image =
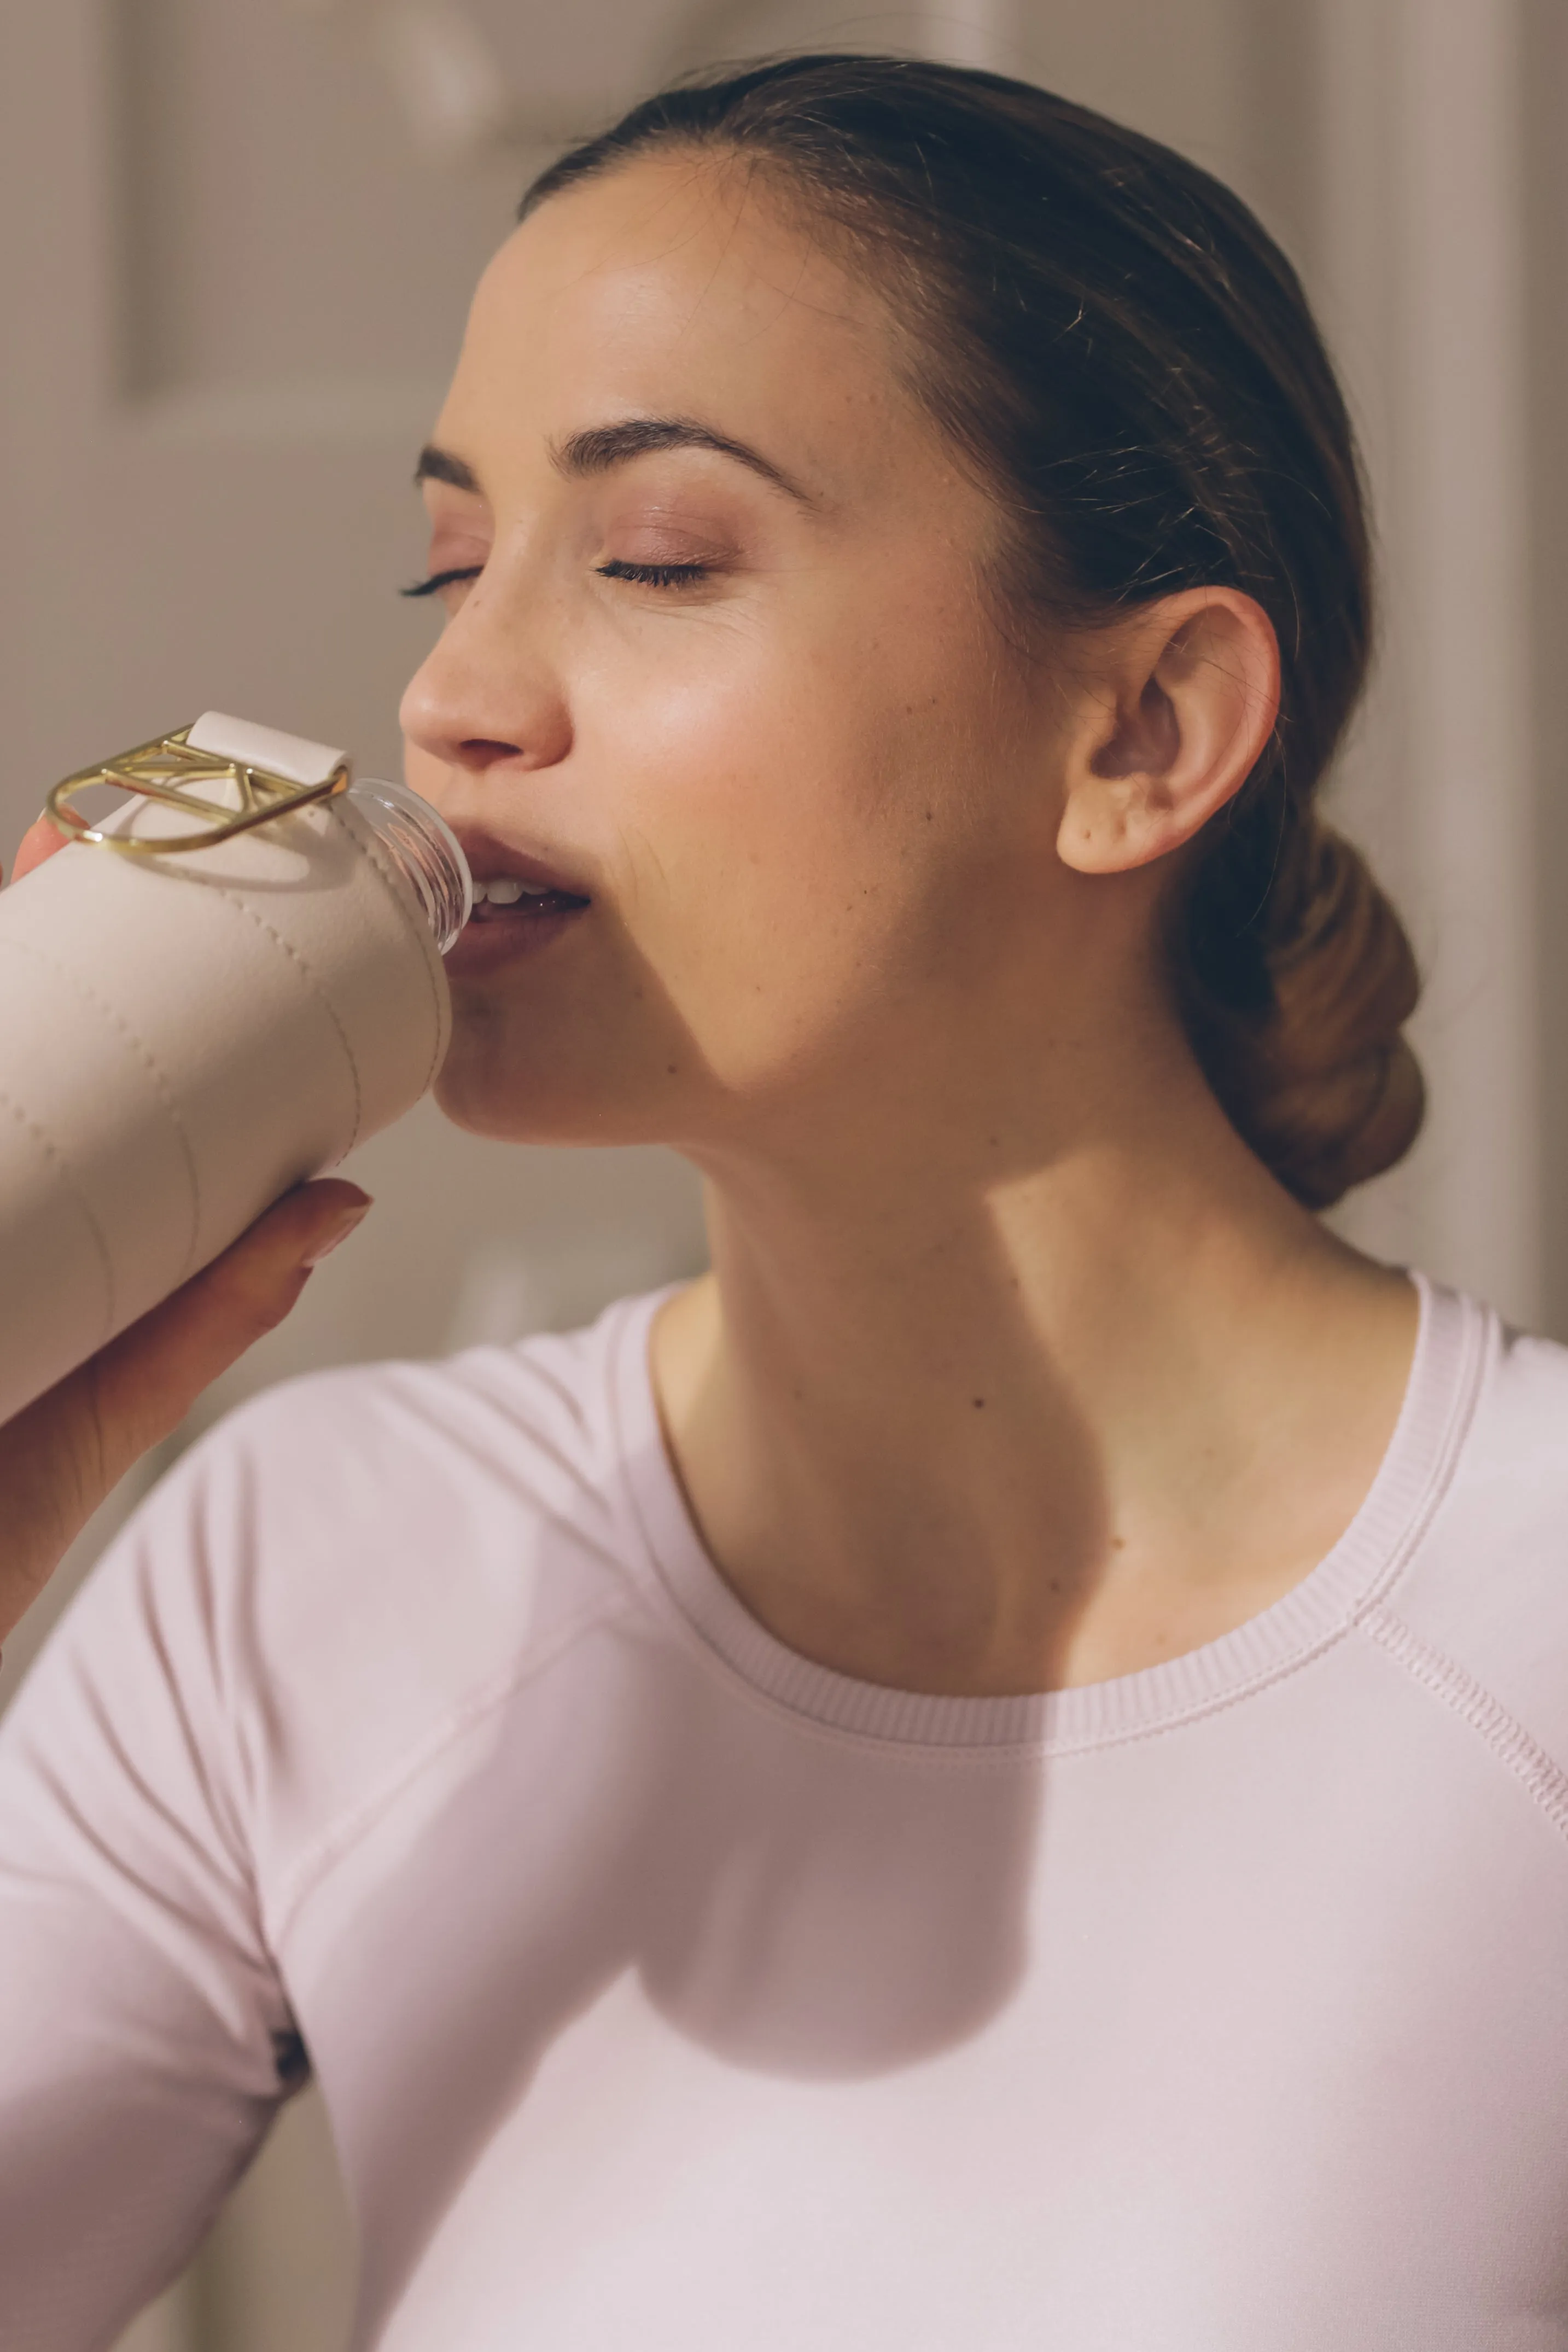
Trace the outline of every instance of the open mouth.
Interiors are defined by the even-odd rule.
[[[574,887],[580,874],[475,828],[457,832],[472,872],[474,902],[471,919],[445,958],[447,972],[454,981],[483,981],[551,952],[558,942],[579,929],[591,903],[588,894]]]
[[[515,876],[499,875],[475,881],[472,922],[477,926],[498,921],[519,921],[582,909],[590,903],[588,898],[551,886],[535,885]]]

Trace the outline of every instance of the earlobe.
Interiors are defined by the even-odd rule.
[[[1106,635],[1083,705],[1083,726],[1070,749],[1057,852],[1066,866],[1086,874],[1123,872],[1147,865],[1184,845],[1240,789],[1268,745],[1279,712],[1279,648],[1271,624],[1256,601],[1230,588],[1208,588],[1159,600]]]
[[[1057,842],[1058,855],[1070,868],[1086,874],[1123,872],[1146,861],[1151,853],[1145,845],[1148,827],[1143,788],[1146,780],[1139,774],[1112,779],[1092,772],[1089,782],[1070,781]]]

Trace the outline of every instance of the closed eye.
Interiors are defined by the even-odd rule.
[[[657,588],[677,588],[695,584],[710,576],[712,566],[698,562],[657,564],[643,564],[612,559],[597,567],[600,576]]]
[[[423,597],[433,594],[452,584],[472,581],[479,576],[484,566],[476,564],[470,566],[452,568],[435,572],[422,580],[401,589],[398,593],[405,597]]]

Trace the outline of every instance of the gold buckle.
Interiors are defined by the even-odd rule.
[[[323,782],[303,785],[262,768],[189,747],[189,725],[62,780],[47,795],[46,814],[67,839],[103,846],[131,856],[160,856],[204,849],[344,792],[350,782],[350,768],[344,759]],[[87,823],[70,805],[80,793],[94,785],[110,785],[181,810],[190,810],[213,821],[201,831],[159,839],[110,834]],[[192,788],[220,783],[236,786],[240,798],[237,810],[204,799]]]

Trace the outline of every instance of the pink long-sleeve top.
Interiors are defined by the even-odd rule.
[[[103,1562],[14,1707],[0,1747],[0,2343],[10,2352],[99,2348],[184,2259],[308,2067],[321,2082],[361,2232],[358,2346],[389,2352],[1553,2352],[1568,2346],[1568,1356],[1427,1286],[1404,1416],[1366,1504],[1334,1551],[1281,1602],[1224,1639],[1142,1674],[1039,1699],[926,1697],[851,1682],[785,1651],[745,1612],[700,1549],[662,1446],[646,1370],[647,1300],[573,1338],[314,1379],[264,1398],[186,1458]]]

